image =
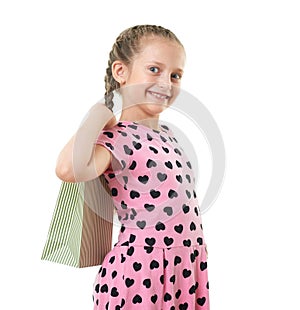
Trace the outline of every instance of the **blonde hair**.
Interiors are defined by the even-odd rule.
[[[109,54],[108,66],[106,70],[105,83],[105,104],[111,111],[114,105],[113,100],[114,95],[113,91],[117,90],[120,86],[120,85],[113,77],[111,68],[114,61],[119,60],[123,62],[127,65],[129,65],[133,59],[134,56],[141,52],[141,39],[152,35],[171,40],[176,42],[183,47],[182,43],[179,40],[173,32],[161,26],[151,25],[136,25],[125,30],[118,36]]]

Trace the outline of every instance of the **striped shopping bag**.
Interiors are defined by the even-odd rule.
[[[74,183],[62,182],[44,248],[41,259],[80,268],[84,267],[100,265],[104,257],[111,249],[114,205],[104,177],[102,176],[90,181]]]

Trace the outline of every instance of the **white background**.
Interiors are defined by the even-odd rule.
[[[109,52],[116,37],[123,29],[138,24],[159,24],[173,30],[184,44],[188,55],[183,87],[195,96],[209,109],[221,130],[226,150],[226,176],[220,193],[212,208],[202,216],[209,253],[209,267],[211,306],[212,310],[299,309],[299,223],[297,210],[300,206],[299,191],[299,152],[300,56],[299,33],[300,25],[298,1],[180,1],[68,1],[64,0],[40,1],[1,1],[0,10],[1,55],[0,59],[1,145],[1,267],[0,274],[1,288],[0,309],[92,309],[92,283],[99,268],[78,269],[40,261],[40,257],[47,233],[60,183],[54,172],[57,155],[79,124],[90,107],[102,98],[104,90],[103,80]]]

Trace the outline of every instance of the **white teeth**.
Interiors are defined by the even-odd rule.
[[[162,95],[158,93],[153,92],[149,92],[152,93],[150,94],[160,99],[168,99],[169,97],[165,95]]]

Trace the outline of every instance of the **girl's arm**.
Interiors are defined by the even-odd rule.
[[[109,128],[116,124],[116,120],[112,112],[102,103],[98,103],[93,106],[77,131],[70,140],[63,148],[58,157],[55,171],[57,176],[62,180],[66,182],[81,182],[90,180],[95,178],[102,174],[109,166],[111,161],[111,154],[107,149],[100,145],[94,143],[103,128]]]

